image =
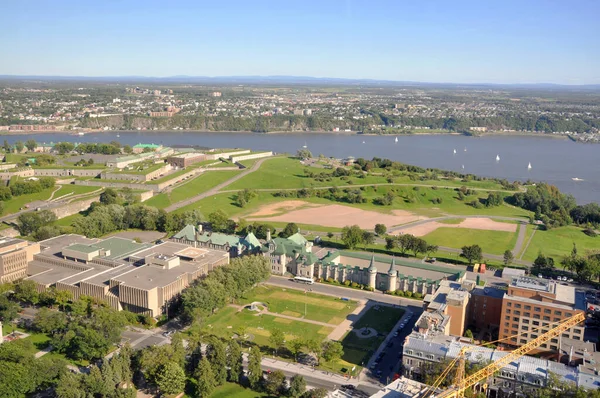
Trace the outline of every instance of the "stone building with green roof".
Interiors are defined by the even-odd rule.
[[[287,273],[297,276],[308,277],[312,278],[314,274],[315,264],[318,260],[317,256],[312,253],[312,242],[307,241],[299,232],[287,238],[279,238],[281,237],[271,238],[270,232],[268,232],[267,241],[262,247],[262,251],[265,256],[270,258],[271,268],[271,273],[279,275],[284,275]]]
[[[243,237],[215,232],[205,231],[201,224],[197,226],[188,224],[180,231],[171,237],[171,241],[187,244],[196,247],[203,247],[211,249],[226,251],[230,254],[230,257],[235,257],[247,254],[256,254],[261,252],[261,244],[254,234],[250,233]]]

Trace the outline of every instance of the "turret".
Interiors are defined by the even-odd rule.
[[[398,271],[395,268],[395,257],[393,257],[392,260],[389,271],[388,272],[388,290],[391,291],[396,291]]]
[[[374,289],[375,289],[376,285],[377,267],[376,269],[374,262],[375,263],[374,255],[373,255],[369,266],[367,270],[368,272],[369,282],[369,286]]]
[[[270,229],[267,229],[266,237],[266,241],[268,242],[271,241],[271,233]]]

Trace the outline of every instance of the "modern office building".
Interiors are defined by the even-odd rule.
[[[39,243],[31,242],[20,239],[8,238],[2,238],[0,241],[0,283],[12,282],[16,280],[24,278],[26,274],[28,262],[33,260],[33,256],[41,251]]]
[[[69,290],[75,299],[83,295],[90,296],[106,302],[113,308],[119,310],[125,309],[137,313],[157,316],[161,314],[166,303],[196,279],[229,262],[229,256],[227,252],[195,247],[175,242],[166,242],[159,244],[140,244],[127,239],[115,237],[104,239],[89,239],[79,235],[63,235],[40,242],[40,252],[34,255],[27,268],[27,279],[36,282],[39,292],[54,286],[57,290]]]

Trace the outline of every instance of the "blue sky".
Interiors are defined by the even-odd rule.
[[[324,77],[365,78],[431,82],[455,82],[600,84],[600,0],[521,0],[517,1],[353,0],[280,0],[208,1],[196,0],[162,1],[0,0],[3,16],[0,31],[0,74],[86,76],[162,76],[295,75]]]

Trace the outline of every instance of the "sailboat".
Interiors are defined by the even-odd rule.
[[[306,141],[305,144],[303,146],[304,149],[308,148],[307,147]]]
[[[496,157],[496,161],[500,161],[500,158],[498,154]]]
[[[531,163],[529,161],[528,168],[529,169],[533,168],[532,167]]]
[[[464,151],[465,152],[467,152],[467,148],[465,146]]]
[[[463,171],[465,167],[463,164],[462,167]]]
[[[453,152],[455,155],[457,153],[456,149],[454,149]]]
[[[119,138],[120,138],[120,134],[117,134],[116,137]]]
[[[399,142],[398,141],[398,137],[395,137],[395,143]]]

